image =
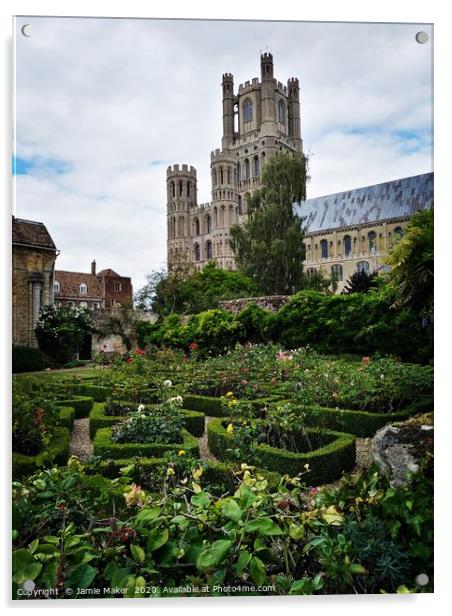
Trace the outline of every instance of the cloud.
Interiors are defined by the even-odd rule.
[[[371,184],[431,170],[432,100],[431,45],[418,45],[413,38],[420,28],[432,35],[431,27],[408,24],[373,24],[105,19],[27,17],[16,20],[17,33],[23,23],[32,23],[32,37],[17,36],[16,47],[16,214],[21,217],[44,221],[61,251],[57,268],[89,271],[89,262],[95,257],[100,268],[109,267],[132,277],[136,288],[142,284],[146,273],[163,265],[166,259],[166,165],[185,162],[198,168],[198,203],[210,200],[210,151],[220,146],[222,126],[221,77],[223,72],[233,72],[235,86],[260,74],[259,51],[271,50],[274,55],[276,77],[283,82],[294,75],[300,78],[302,134],[306,151],[311,153],[309,197]]]

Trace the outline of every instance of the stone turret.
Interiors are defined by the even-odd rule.
[[[197,205],[197,180],[196,169],[192,166],[176,164],[167,168],[167,229],[168,267],[171,268],[180,259],[190,259],[190,254],[191,244],[190,239],[191,235],[190,226],[190,213]]]

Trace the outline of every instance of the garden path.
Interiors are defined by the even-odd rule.
[[[209,417],[205,416],[205,430],[203,436],[198,439],[199,447],[200,458],[206,460],[214,461],[218,461],[215,456],[211,453],[208,445],[207,432],[207,426],[209,422],[214,418]]]
[[[93,445],[89,433],[89,418],[75,419],[72,431],[70,445],[70,454],[78,457],[82,461],[86,461],[93,454]]]

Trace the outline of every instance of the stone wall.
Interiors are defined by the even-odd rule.
[[[289,301],[289,296],[283,295],[275,295],[273,296],[267,296],[251,298],[243,298],[231,300],[219,301],[219,308],[236,314],[243,310],[247,305],[254,304],[260,308],[261,308],[275,312]]]
[[[34,331],[41,307],[53,303],[53,274],[56,255],[54,251],[39,249],[41,248],[16,246],[14,244],[12,255],[12,332],[13,344],[29,346],[38,346]]]

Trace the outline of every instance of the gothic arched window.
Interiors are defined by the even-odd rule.
[[[175,185],[174,181],[171,182],[172,192],[172,196],[175,197]]]
[[[200,261],[201,257],[200,252],[200,248],[199,244],[195,244],[194,249],[195,257],[195,261]]]
[[[321,251],[321,258],[328,258],[328,243],[326,239],[322,239],[320,243]]]
[[[349,235],[345,235],[343,239],[344,255],[345,256],[350,256],[352,252],[352,245],[351,238]]]
[[[243,119],[244,123],[247,123],[252,121],[253,117],[253,105],[250,99],[246,99],[243,105]]]
[[[259,159],[257,155],[254,158],[254,173],[255,177],[258,177],[260,173],[260,170]]]
[[[403,237],[403,231],[402,227],[399,226],[394,229],[394,235],[395,235],[399,238]]]
[[[371,231],[368,233],[369,253],[372,254],[372,255],[376,253],[377,249],[377,244],[376,242],[377,236],[375,231]]]
[[[332,265],[331,272],[332,276],[334,276],[336,281],[342,281],[343,279],[343,270],[342,265],[338,264]]]
[[[361,261],[357,263],[357,271],[360,272],[364,272],[368,274],[369,274],[370,270],[369,263],[366,261]]]
[[[240,162],[238,162],[236,168],[237,180],[238,182],[241,181],[241,167]]]
[[[278,117],[279,123],[285,125],[286,121],[285,103],[281,98],[278,103]]]
[[[206,251],[207,259],[211,259],[213,258],[213,254],[212,243],[209,239],[206,244]]]
[[[243,212],[243,208],[242,197],[240,194],[238,197],[238,209],[240,216]]]
[[[249,159],[246,159],[245,162],[245,179],[250,179],[250,163]]]
[[[223,167],[220,167],[220,183],[223,184],[224,182],[224,178]]]
[[[194,221],[195,231],[195,235],[198,236],[200,235],[200,225],[198,217],[197,219],[196,217]]]
[[[208,215],[205,222],[206,224],[206,233],[211,233],[212,229],[212,220],[210,215]]]

